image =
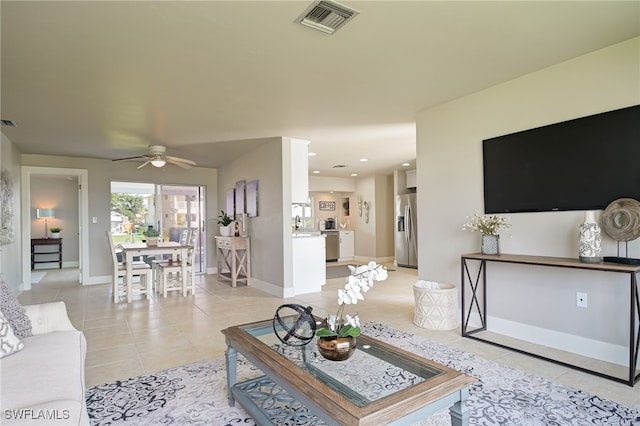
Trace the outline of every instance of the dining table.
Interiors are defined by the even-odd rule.
[[[135,257],[144,256],[160,256],[171,255],[173,260],[182,259],[186,259],[188,254],[189,245],[180,244],[179,242],[168,241],[166,242],[159,242],[155,245],[150,245],[145,242],[124,243],[120,243],[119,246],[122,251],[122,255],[126,268],[126,275],[125,277],[127,286],[129,289],[133,278],[133,261]],[[182,262],[181,276],[184,281],[187,276],[187,262]],[[187,296],[187,286],[183,284],[183,296]]]

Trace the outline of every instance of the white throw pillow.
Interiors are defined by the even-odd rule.
[[[1,311],[0,313],[0,358],[4,357],[17,352],[24,348],[24,344],[16,337],[12,328],[10,324]]]

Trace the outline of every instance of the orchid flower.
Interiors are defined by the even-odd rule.
[[[349,336],[355,337],[360,334],[360,321],[357,313],[353,316],[346,314],[343,317],[345,305],[357,304],[359,300],[364,300],[364,293],[368,292],[373,286],[375,281],[385,281],[388,277],[388,271],[383,266],[372,261],[365,265],[356,266],[348,265],[351,274],[346,279],[344,288],[338,290],[338,303],[339,307],[336,315],[329,316],[326,320],[327,327],[319,329],[316,333],[319,337],[330,336],[344,337]]]

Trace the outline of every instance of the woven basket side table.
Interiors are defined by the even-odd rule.
[[[413,285],[415,304],[415,310],[414,323],[420,327],[435,330],[449,330],[457,328],[459,324],[458,299],[458,291],[457,287],[453,285],[430,282],[420,280]]]

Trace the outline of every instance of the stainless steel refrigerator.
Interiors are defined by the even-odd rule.
[[[395,243],[396,259],[398,266],[417,268],[418,264],[417,256],[418,250],[417,235],[417,222],[416,193],[411,194],[397,195],[395,202]]]

